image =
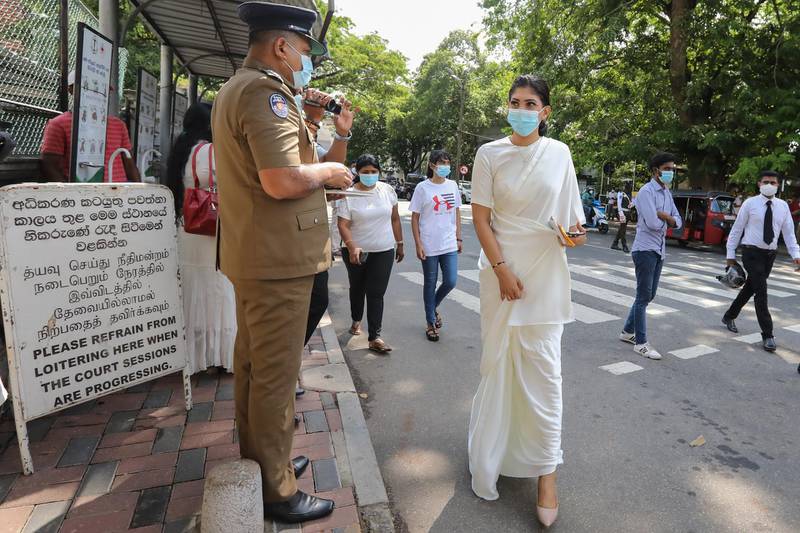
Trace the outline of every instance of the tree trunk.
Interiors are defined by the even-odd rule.
[[[686,92],[689,76],[687,62],[688,39],[686,34],[692,7],[690,4],[691,0],[672,0],[669,7],[670,29],[670,82],[674,105],[681,124],[685,128],[692,126],[692,118],[686,103]]]

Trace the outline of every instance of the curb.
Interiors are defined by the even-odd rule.
[[[357,505],[365,532],[391,533],[395,531],[387,493],[357,393],[335,331],[331,317],[327,310],[319,325],[328,358],[330,364],[310,368],[301,372],[301,386],[308,389],[335,393],[342,421],[342,432],[331,432],[336,458],[343,485],[350,481],[355,489]]]

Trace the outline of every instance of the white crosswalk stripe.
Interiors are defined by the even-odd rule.
[[[621,362],[605,365],[598,367],[603,370],[607,371],[615,375],[621,375],[633,372],[644,369],[640,366],[628,361],[623,361]]]
[[[797,325],[787,326],[783,328],[784,329],[795,332],[800,333],[800,324],[795,324]]]
[[[576,280],[572,280],[572,287],[573,291],[579,292],[595,298],[629,308],[633,304],[635,297],[619,293],[604,288],[598,287]],[[668,313],[677,312],[677,309],[653,303],[650,303],[647,308],[647,313],[651,315],[663,315]]]
[[[781,281],[783,276],[771,274],[768,281],[768,285],[787,289],[791,290],[800,291],[800,275],[794,283],[790,281]],[[700,270],[705,271],[716,268],[721,273],[723,269],[719,266],[715,266],[708,263],[698,261],[691,263],[682,263],[680,266],[694,270]]]
[[[674,286],[690,291],[711,294],[723,298],[733,300],[738,292],[726,290],[720,285],[713,287],[694,282],[688,279],[684,276],[674,275],[662,275],[659,285],[659,292],[663,284]],[[635,268],[609,264],[602,267],[624,273],[635,277]]]
[[[714,276],[710,274],[703,274],[687,270],[678,269],[673,267],[665,267],[662,268],[662,272],[672,274],[680,275],[708,282],[718,283]],[[769,288],[768,289],[768,295],[781,298],[794,296],[796,294]]]
[[[735,337],[734,336],[733,340],[747,344],[752,344],[757,342],[761,342],[762,339],[761,332]]]
[[[583,323],[592,324],[607,322],[620,319],[620,317],[589,307],[573,301],[573,310],[576,320]],[[460,270],[459,275],[479,284],[479,270]]]
[[[671,351],[669,353],[681,359],[690,359],[712,353],[718,352],[720,350],[701,344],[677,350]]]
[[[578,265],[570,264],[569,269],[574,273],[594,278],[595,280],[626,287],[635,291],[636,287],[636,283],[635,279],[622,278],[602,271],[598,269],[594,269]],[[658,292],[659,295],[684,303],[704,308],[727,305],[727,303],[699,296],[693,295],[659,287]]]
[[[468,309],[477,313],[480,313],[480,300],[479,298],[459,289],[453,289],[448,296],[448,298]],[[421,286],[424,285],[424,277],[422,273],[416,272],[403,272],[399,275],[411,282]]]

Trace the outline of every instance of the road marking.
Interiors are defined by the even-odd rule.
[[[628,361],[620,362],[602,366],[598,367],[601,369],[609,372],[615,375],[621,375],[641,370],[644,368],[640,366]]]
[[[735,298],[737,293],[730,291],[722,290],[718,287],[714,288],[689,281],[683,276],[662,276],[660,282],[688,290],[697,292],[701,292],[710,294],[731,300]],[[631,276],[635,276],[635,269],[631,267],[627,267],[609,264],[603,267],[627,274]]]
[[[746,335],[732,338],[734,340],[748,344],[756,343],[761,341],[762,339],[761,333],[754,333],[752,334]]]
[[[454,289],[449,293],[448,298],[468,309],[477,313],[480,313],[480,302],[479,298],[459,289]],[[424,286],[424,277],[422,273],[416,272],[403,272],[399,275],[417,285]]]
[[[704,355],[720,351],[718,349],[701,344],[697,345],[677,350],[671,351],[669,353],[681,359],[692,359]]]
[[[619,317],[583,305],[572,301],[573,312],[576,320],[583,323],[592,324],[600,323],[619,319]]]
[[[706,274],[706,275],[695,272],[673,268],[674,267],[663,267],[661,271],[673,274],[681,275],[696,279],[699,279],[703,281],[710,281],[712,280],[717,283],[716,279],[711,275]],[[768,293],[769,295],[782,298],[795,296],[796,294],[772,289],[768,289]]]
[[[783,279],[781,275],[775,276],[771,274],[768,280],[768,285],[774,286],[797,291],[800,290],[800,279],[793,283],[790,281],[779,281],[773,278]],[[698,262],[681,264],[681,266],[695,270],[704,270],[708,268],[720,270],[720,274],[724,271],[724,267],[716,266],[700,261],[696,261]]]
[[[636,298],[630,296],[575,280],[572,280],[572,290],[582,293],[600,300],[626,307],[630,307]],[[647,314],[654,315],[663,315],[669,313],[676,312],[677,309],[672,308],[658,304],[650,303],[647,308]]]
[[[784,329],[795,332],[800,333],[800,324],[798,324],[791,326],[787,326],[782,329]]]
[[[584,276],[591,277],[596,280],[626,287],[636,290],[636,280],[624,278],[605,273],[601,271],[578,265],[569,265],[570,271]],[[727,303],[716,300],[700,297],[663,288],[659,288],[657,294],[671,299],[699,307],[706,308],[727,305]]]
[[[573,309],[576,320],[583,323],[590,324],[600,323],[619,319],[620,317],[573,302]],[[480,312],[480,298],[455,288],[448,296],[464,307],[478,313]],[[413,283],[420,285],[424,285],[424,277],[421,273],[413,272],[406,272],[399,274],[404,278]],[[479,270],[459,270],[458,275],[475,282],[479,282]]]

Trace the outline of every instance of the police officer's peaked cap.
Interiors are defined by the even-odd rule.
[[[285,5],[259,1],[248,1],[238,5],[238,16],[249,26],[250,32],[269,30],[288,30],[299,34],[308,39],[311,45],[311,55],[323,55],[327,53],[327,47],[317,40],[312,33],[312,27],[318,17],[315,11],[295,6]]]

